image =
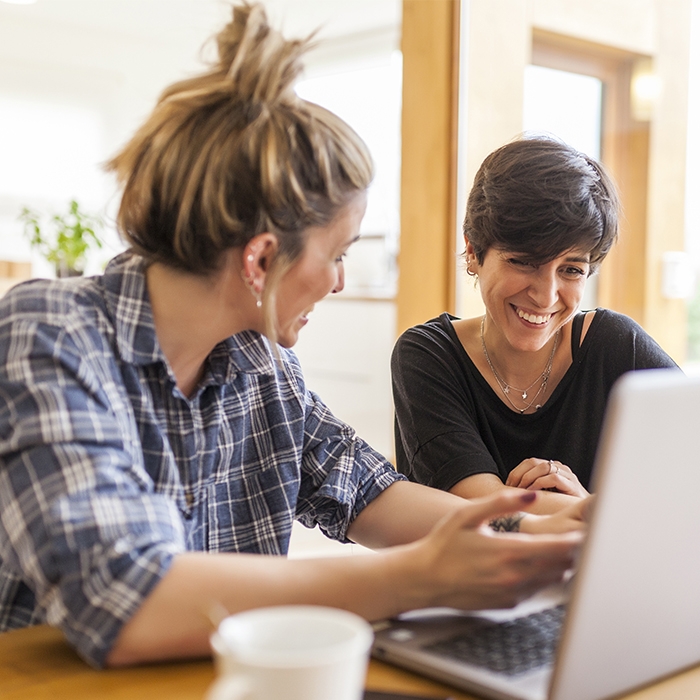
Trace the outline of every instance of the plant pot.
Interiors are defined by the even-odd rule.
[[[55,269],[57,278],[61,279],[66,278],[82,276],[84,271],[68,267],[68,266],[63,263],[57,264]]]

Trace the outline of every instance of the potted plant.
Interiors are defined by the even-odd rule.
[[[71,200],[67,214],[55,214],[49,220],[50,234],[43,229],[41,223],[42,215],[25,206],[18,217],[24,224],[24,233],[33,248],[38,249],[46,260],[54,265],[57,278],[83,275],[88,250],[93,247],[102,248],[102,242],[99,233],[104,224],[100,216],[81,211],[77,201]]]

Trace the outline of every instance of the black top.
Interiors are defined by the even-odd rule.
[[[412,480],[447,490],[466,477],[479,473],[495,473],[505,482],[510,471],[526,458],[555,459],[570,467],[585,488],[589,488],[594,459],[608,396],[615,381],[626,371],[678,366],[638,324],[626,316],[604,309],[597,309],[582,345],[580,341],[584,312],[574,318],[572,330],[572,364],[546,403],[533,414],[519,414],[505,405],[488,384],[465,351],[451,322],[455,318],[446,314],[408,330],[399,338],[393,351],[391,367],[396,417],[395,432],[397,469]]]

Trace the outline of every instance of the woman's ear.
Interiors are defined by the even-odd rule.
[[[465,236],[465,257],[468,264],[470,261],[477,262],[475,251],[473,246],[469,240]]]
[[[465,238],[465,245],[466,243],[465,254],[466,270],[468,275],[472,276],[476,276],[478,269],[478,262],[476,254],[473,246],[469,240]]]
[[[266,276],[279,247],[278,239],[273,233],[265,232],[254,237],[244,246],[242,261],[243,266],[242,277],[254,293],[261,295],[264,288]]]

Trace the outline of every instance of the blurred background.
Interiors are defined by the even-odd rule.
[[[524,130],[552,133],[607,163],[620,185],[625,211],[622,239],[597,276],[589,281],[585,306],[605,305],[635,317],[689,372],[700,363],[700,99],[700,3],[696,0],[268,0],[264,3],[272,22],[292,38],[318,30],[319,46],[310,54],[298,94],[329,107],[348,121],[368,143],[377,166],[361,237],[346,260],[347,289],[318,305],[296,348],[312,389],[374,446],[391,458],[393,451],[389,358],[399,332],[447,310],[463,316],[480,314],[480,299],[462,273],[460,224],[471,179],[483,157]],[[83,211],[104,216],[104,247],[90,251],[85,273],[96,273],[123,247],[112,223],[120,196],[112,179],[100,167],[145,119],[165,85],[202,70],[214,47],[207,40],[230,16],[230,4],[216,0],[37,0],[33,3],[0,1],[0,293],[22,277],[55,275],[54,266],[28,243],[17,215],[28,206],[47,219],[76,199]]]

